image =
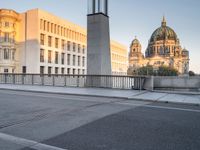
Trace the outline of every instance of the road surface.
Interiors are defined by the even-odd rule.
[[[0,90],[0,150],[200,150],[200,107],[193,105],[187,105],[163,103],[156,103],[141,101],[132,101],[125,99],[93,97],[89,96],[83,96],[52,94],[13,91],[5,90]]]

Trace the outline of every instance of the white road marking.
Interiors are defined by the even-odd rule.
[[[10,142],[15,144],[22,145],[22,146],[32,148],[38,150],[66,150],[68,149],[64,149],[48,145],[40,143],[35,141],[29,140],[22,138],[6,134],[2,133],[0,133],[0,139],[2,139],[2,140]]]
[[[162,109],[173,110],[182,111],[191,112],[195,112],[200,113],[200,110],[194,109],[187,109],[175,107],[171,107],[159,106],[148,105],[148,104],[143,105],[139,104],[135,104],[123,102],[116,102],[116,104],[123,105],[141,107],[151,108]]]

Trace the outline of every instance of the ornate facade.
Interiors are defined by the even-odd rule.
[[[180,42],[175,32],[172,28],[168,27],[166,21],[164,16],[160,27],[154,31],[149,41],[148,46],[145,52],[145,57],[142,53],[142,48],[140,43],[138,39],[136,37],[132,42],[130,47],[129,60],[129,67],[133,69],[133,71],[137,71],[138,68],[149,65],[153,66],[155,70],[160,66],[166,66],[174,68],[178,70],[180,74],[187,74],[189,71],[189,51],[181,47]]]
[[[19,34],[20,30],[19,27],[20,15],[16,12],[12,10],[1,9],[0,12],[0,72],[11,72],[9,73],[15,72],[19,70],[19,55],[18,57],[19,51]]]

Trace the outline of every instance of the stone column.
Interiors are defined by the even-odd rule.
[[[94,1],[91,1],[93,5],[89,5],[93,7],[93,8],[88,10],[94,10],[88,14],[87,19],[87,44],[88,48],[87,53],[87,74],[90,75],[111,75],[112,73],[111,66],[111,62],[110,41],[109,20],[108,14],[107,16],[107,0],[101,0],[97,1],[93,0]],[[106,78],[99,76],[98,77],[92,78],[88,77],[87,81],[87,85],[91,87],[91,86],[100,87],[108,87],[112,86],[112,82],[110,77],[106,77]],[[103,6],[98,6],[98,5],[102,5]]]

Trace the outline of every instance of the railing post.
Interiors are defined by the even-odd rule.
[[[123,81],[122,82],[122,89],[125,89],[124,82],[125,84],[125,78],[127,77],[122,77]]]
[[[77,87],[79,87],[79,76],[77,76]]]
[[[140,77],[140,84],[139,82],[140,92],[142,89],[142,77]]]
[[[13,74],[13,84],[15,84],[15,74]]]
[[[22,74],[21,81],[22,79],[22,84],[24,84],[24,74]]]
[[[43,74],[42,73],[41,78],[42,83],[41,84],[42,86],[45,85],[44,82],[45,75]]]
[[[53,82],[53,86],[55,86],[55,76],[53,74],[53,79],[52,77]]]
[[[34,85],[34,75],[33,74],[31,75],[32,79],[32,85]]]
[[[153,79],[151,79],[152,81],[152,91],[154,91],[154,76],[150,77]]]
[[[5,85],[6,83],[7,85],[7,77],[6,76],[8,75],[4,74]]]
[[[66,87],[67,85],[66,81],[67,83],[67,76],[65,74],[64,78],[64,82],[65,82],[64,86]]]

